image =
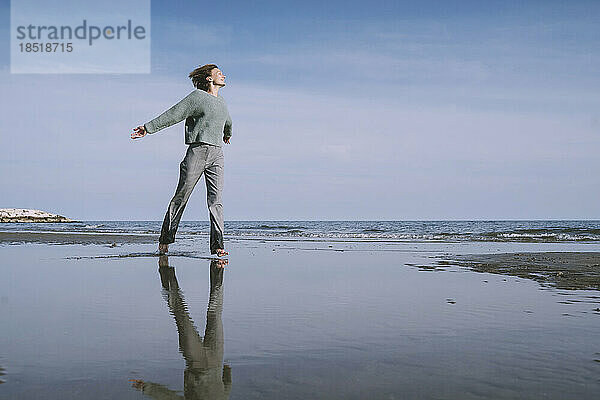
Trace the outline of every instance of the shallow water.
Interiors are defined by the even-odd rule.
[[[430,271],[408,265],[433,264],[434,256],[454,252],[487,252],[526,249],[533,244],[365,244],[260,242],[238,240],[227,243],[231,253],[226,269],[219,271],[188,241],[172,247],[169,259],[159,269],[159,258],[151,255],[155,245],[123,245],[118,247],[70,245],[58,246],[36,244],[0,246],[2,282],[0,290],[0,367],[5,369],[0,388],[0,398],[21,399],[56,398],[123,399],[144,397],[135,386],[144,387],[146,398],[215,398],[250,399],[291,398],[482,399],[595,398],[600,391],[600,319],[598,291],[561,291],[547,288],[527,279],[479,273],[456,267]],[[572,244],[536,244],[536,250],[556,249],[587,248]]]

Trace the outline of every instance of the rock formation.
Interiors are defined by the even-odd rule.
[[[0,209],[0,223],[27,222],[74,222],[74,221],[62,216],[45,212],[44,211],[27,209]]]

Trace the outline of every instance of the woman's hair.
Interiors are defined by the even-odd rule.
[[[190,73],[188,78],[192,79],[193,85],[197,88],[205,91],[208,90],[209,82],[205,79],[211,75],[211,71],[215,68],[219,68],[214,64],[207,64],[197,68]]]

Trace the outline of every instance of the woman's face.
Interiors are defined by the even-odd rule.
[[[214,68],[211,72],[211,77],[214,85],[221,86],[225,86],[225,79],[226,77],[219,68]]]

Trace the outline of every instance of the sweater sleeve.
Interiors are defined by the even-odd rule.
[[[230,138],[232,135],[232,121],[230,116],[228,112],[227,117],[227,119],[224,126],[224,137],[226,138]]]
[[[180,101],[157,117],[144,124],[146,131],[150,134],[152,134],[177,123],[196,113],[198,106],[198,98],[196,95],[195,91],[193,91]]]

